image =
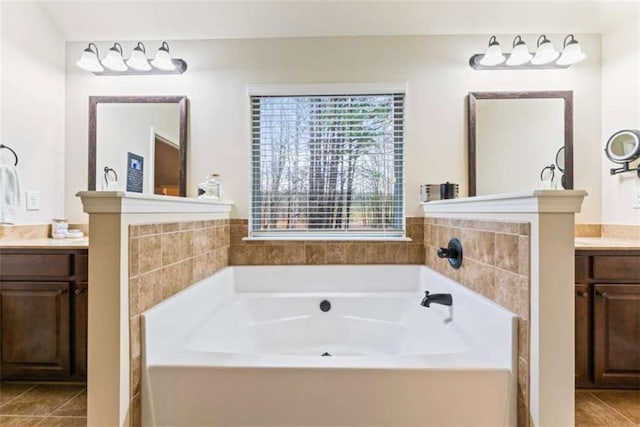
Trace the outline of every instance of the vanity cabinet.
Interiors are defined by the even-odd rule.
[[[88,277],[87,260],[87,250],[43,249],[0,249],[0,379],[27,380],[86,380],[87,304]]]
[[[575,311],[576,315],[575,335],[576,343],[576,387],[636,388],[640,388],[640,251],[624,250],[616,251],[606,250],[577,250],[576,255]]]

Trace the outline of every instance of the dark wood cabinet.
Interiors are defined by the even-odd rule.
[[[0,249],[0,379],[29,380],[86,380],[87,304],[87,250],[39,249]]]
[[[609,251],[599,250],[577,250],[576,255],[576,299],[575,310],[576,316],[575,329],[576,351],[576,387],[640,388],[640,251],[632,250]]]

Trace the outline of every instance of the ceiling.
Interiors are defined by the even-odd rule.
[[[505,0],[499,1],[459,1],[451,0],[429,1],[234,1],[73,1],[43,0],[40,3],[68,41],[135,40],[164,39],[168,40],[191,39],[335,36],[449,34],[578,33],[598,33],[621,16],[629,16],[629,10],[637,11],[638,3],[634,1],[580,1],[576,0],[532,1]]]

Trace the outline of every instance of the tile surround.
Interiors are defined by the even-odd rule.
[[[407,235],[412,241],[403,242],[353,241],[349,242],[337,241],[247,241],[242,239],[248,236],[248,219],[232,219],[230,225],[230,265],[292,265],[355,264],[422,264],[424,259],[424,225],[423,218],[406,217]]]
[[[43,239],[50,237],[51,229],[51,224],[32,224],[30,225],[0,225],[0,239],[9,240]],[[69,229],[80,229],[85,236],[88,236],[88,224],[69,224]]]
[[[229,220],[211,220],[186,222],[133,225],[129,226],[129,302],[130,324],[130,384],[131,426],[141,426],[141,408],[140,404],[141,382],[141,343],[140,314],[159,303],[196,282],[229,265],[229,254],[230,232]]]
[[[531,426],[530,413],[528,408],[529,384],[529,306],[530,284],[529,276],[530,268],[530,223],[499,222],[431,217],[425,217],[424,221],[425,265],[447,276],[518,315],[518,426]],[[457,270],[451,268],[447,261],[437,257],[436,251],[440,247],[446,247],[449,240],[454,237],[458,238],[463,246],[464,261],[461,268]]]

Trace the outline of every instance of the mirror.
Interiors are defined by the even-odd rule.
[[[186,197],[186,132],[187,98],[183,96],[102,97],[90,97],[89,108],[89,160],[88,183],[89,190],[125,190],[145,193]],[[114,176],[118,176],[118,181],[114,182]]]
[[[636,130],[621,130],[612,135],[607,142],[605,152],[608,158],[615,163],[620,163],[631,162],[640,157],[640,131]]]
[[[564,147],[561,147],[557,152],[555,158],[555,162],[556,166],[560,172],[564,173],[565,171],[565,164],[564,151],[565,151]]]
[[[526,190],[541,188],[541,170],[555,162],[557,166],[564,174],[562,180],[564,189],[573,189],[572,106],[572,91],[560,91],[558,92],[471,92],[468,98],[468,178],[469,196],[516,192]],[[558,145],[562,145],[562,154],[558,150]],[[560,173],[554,175],[559,179]]]

